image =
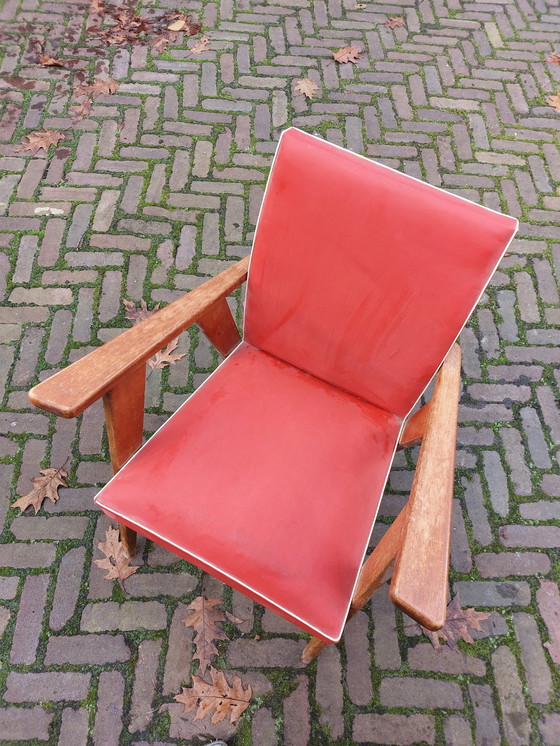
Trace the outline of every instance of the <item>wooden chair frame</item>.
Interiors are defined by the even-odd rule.
[[[422,443],[409,500],[362,567],[350,609],[350,619],[392,575],[390,593],[391,601],[428,629],[440,629],[445,622],[448,587],[448,570],[461,357],[460,348],[455,343],[440,369],[431,400],[407,420],[401,433],[398,448],[405,448]],[[102,396],[113,471],[117,472],[142,445],[146,369],[146,362],[155,353],[193,324],[197,324],[224,358],[238,345],[240,336],[225,297],[246,281],[249,261],[248,256],[138,324],[35,387],[29,393],[30,401],[39,408],[66,418],[76,417]],[[303,652],[302,660],[308,664],[327,643],[317,638],[312,638]],[[135,554],[136,532],[121,524],[121,538],[129,555]]]

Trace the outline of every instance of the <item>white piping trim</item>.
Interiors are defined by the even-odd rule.
[[[439,365],[443,362],[469,320],[491,280],[515,236],[519,228],[519,221],[515,218],[483,205],[476,203],[471,200],[428,183],[418,178],[402,172],[355,152],[294,127],[290,127],[282,131],[274,157],[257,220],[253,242],[253,248],[257,238],[259,223],[265,200],[270,184],[273,170],[283,137],[287,132],[294,130],[312,139],[317,140],[330,147],[338,149],[351,156],[364,160],[369,163],[398,174],[402,177],[412,180],[441,193],[497,215],[508,218],[515,221],[515,229],[510,239],[499,258],[494,268],[467,317]],[[407,419],[418,402],[430,384],[430,379],[412,406],[403,418],[403,421]],[[244,318],[243,332],[245,335],[245,326],[249,301],[249,270],[247,281],[246,304]],[[368,402],[374,406],[387,411],[379,405]],[[251,250],[250,269],[253,255]]]
[[[516,227],[514,232],[499,258],[494,268],[467,317],[443,358],[440,364],[441,365],[447,356],[463,330],[466,326],[478,304],[482,296],[486,290],[494,274],[498,268],[504,256],[515,237],[516,234],[519,227],[519,221],[514,218],[516,222]],[[407,414],[404,419],[408,418],[412,411],[423,395],[429,386],[431,379],[430,379]],[[504,213],[496,213],[501,215]],[[437,372],[437,367],[434,373]]]
[[[371,526],[353,587],[337,636],[332,636],[327,634],[311,623],[255,589],[235,576],[197,554],[182,547],[178,544],[138,521],[133,521],[112,508],[106,508],[112,515],[129,521],[141,529],[140,534],[144,530],[193,558],[244,588],[270,605],[284,612],[287,616],[300,622],[306,627],[335,643],[340,640],[359,579],[360,571],[366,555],[381,503],[386,485],[400,438],[405,422],[402,420],[388,467],[375,514]],[[101,507],[105,507],[99,498],[103,491],[107,489],[117,474],[102,489],[94,499],[95,503]],[[163,426],[187,403],[185,401]],[[128,463],[141,451],[138,451]],[[205,381],[197,391],[204,385]]]
[[[251,250],[248,268],[247,277],[246,300],[243,318],[243,338],[245,337],[247,313],[247,309],[249,304],[250,273],[253,257],[253,251],[258,233],[259,225],[267,193],[269,189],[272,178],[273,171],[275,166],[284,134],[289,131],[296,128],[292,127],[286,129],[281,132],[271,166],[265,189],[258,213],[253,240],[253,245]],[[302,130],[296,130],[302,132]]]
[[[398,435],[380,494],[381,495],[364,550],[353,588],[338,636],[332,637],[279,604],[227,572],[192,552],[188,552],[177,544],[153,530],[136,521],[135,525],[194,558],[252,593],[283,612],[291,618],[300,622],[306,627],[335,642],[340,639],[345,625],[347,616],[359,579],[361,567],[367,552],[380,507],[395,455],[406,420],[429,385],[429,381],[413,406],[402,420]],[[364,160],[418,182],[437,191],[456,198],[498,215],[504,214],[447,191],[385,165],[372,160],[362,155],[348,150],[342,147],[295,128],[288,128],[281,133],[257,219],[253,244],[254,247],[265,198],[270,184],[272,174],[280,148],[281,141],[285,133],[293,129],[309,137],[319,140],[330,147],[337,148],[353,156]],[[488,285],[493,275],[514,238],[519,226],[519,220],[514,219],[517,226],[510,240],[498,260],[494,269],[472,308],[465,321],[442,360],[443,361],[473,313]],[[225,362],[225,359],[166,421],[154,434],[164,427],[203,387]],[[245,334],[245,328],[249,295],[249,278],[253,252],[251,251],[248,269],[246,303],[243,320],[243,337]],[[118,475],[118,472],[111,479],[100,491],[93,500],[96,504],[104,508],[101,498],[103,493]],[[127,464],[131,463],[150,441],[148,440],[129,460]],[[109,512],[116,516],[126,518],[115,510],[107,508]],[[230,354],[234,354],[243,343],[243,338],[236,347]],[[393,412],[389,413],[398,418]]]

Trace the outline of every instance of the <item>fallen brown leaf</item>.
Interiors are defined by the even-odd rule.
[[[39,54],[38,64],[43,67],[64,67],[63,61],[60,60],[60,59],[48,56],[49,55]]]
[[[314,98],[319,89],[317,85],[311,80],[307,78],[302,78],[304,79],[297,80],[295,84],[294,89],[306,97],[310,99]]]
[[[72,123],[75,124],[82,120],[90,115],[92,108],[93,100],[88,98],[84,103],[75,106],[69,107],[69,112],[72,116]]]
[[[400,17],[388,16],[388,20],[383,24],[384,27],[392,29],[395,28],[403,27],[405,23],[404,18]]]
[[[90,0],[89,13],[94,14],[101,14],[105,12],[105,7],[104,3],[100,0]]]
[[[182,703],[185,708],[183,714],[187,714],[198,706],[198,710],[193,720],[200,720],[210,713],[214,713],[211,719],[212,724],[220,723],[229,713],[231,724],[235,724],[243,713],[249,706],[252,695],[252,689],[249,684],[245,690],[239,676],[233,673],[233,684],[229,684],[223,672],[210,666],[211,684],[196,675],[192,675],[192,688],[183,687],[182,692],[174,697],[176,701]]]
[[[140,306],[137,307],[132,300],[123,299],[123,304],[126,310],[125,318],[131,321],[135,325],[148,318],[159,310],[159,303],[150,310],[147,307],[145,300],[140,300]]]
[[[172,31],[177,32],[183,29],[188,22],[187,17],[182,13],[179,18],[166,27]]]
[[[199,660],[201,673],[204,674],[206,670],[211,664],[211,658],[219,653],[213,640],[229,640],[225,632],[216,624],[224,622],[228,619],[238,625],[242,620],[227,612],[214,608],[222,603],[221,599],[213,598],[208,599],[203,596],[197,596],[187,608],[192,612],[182,620],[187,627],[193,627],[196,632],[194,643],[197,651],[193,657]]]
[[[560,65],[560,53],[556,52],[555,53],[551,53],[546,57],[545,58],[545,62],[547,62],[553,64]]]
[[[124,549],[124,545],[119,538],[119,530],[110,526],[106,531],[106,540],[103,542],[98,542],[98,547],[106,558],[93,560],[95,564],[102,569],[109,571],[104,577],[107,579],[117,579],[124,591],[124,581],[138,570],[138,566],[130,566],[131,559],[126,553]]]
[[[45,130],[41,131],[36,131],[22,137],[21,141],[21,145],[14,148],[15,151],[20,152],[30,151],[33,156],[42,148],[46,153],[52,145],[56,146],[60,140],[65,139],[65,135],[61,132],[49,130]]]
[[[173,350],[177,348],[178,344],[178,340],[177,338],[170,341],[164,349],[156,353],[152,358],[147,361],[152,370],[163,369],[169,365],[174,364],[179,360],[185,357],[185,353],[177,353],[173,354]]]
[[[366,8],[366,4],[362,3],[357,3],[354,7],[354,9],[359,10],[357,9],[362,9]]]
[[[96,78],[93,82],[80,84],[73,89],[73,96],[74,100],[81,97],[85,96],[93,100],[99,96],[102,95],[108,96],[116,92],[120,84],[119,82],[109,77],[110,78]]]
[[[162,35],[160,36],[156,36],[152,37],[151,41],[152,49],[158,54],[166,51],[169,45],[170,41],[168,37]]]
[[[203,36],[201,39],[196,41],[191,50],[191,54],[199,54],[209,49],[210,42],[210,38],[207,36]]]
[[[560,91],[558,91],[556,95],[552,95],[547,99],[546,103],[550,106],[556,111],[560,113]]]
[[[341,64],[348,63],[348,62],[355,63],[364,56],[360,53],[364,50],[361,46],[349,46],[339,49],[335,52],[331,52],[335,61]]]
[[[67,484],[65,480],[68,475],[66,471],[62,469],[48,468],[40,471],[43,476],[38,476],[31,479],[31,481],[34,486],[33,490],[26,495],[18,498],[11,506],[13,508],[19,508],[22,513],[31,505],[34,509],[36,514],[40,508],[45,498],[50,499],[52,503],[56,503],[60,499],[57,491],[60,486],[67,487]]]
[[[87,30],[90,34],[95,35],[98,40],[108,46],[121,46],[131,44],[142,44],[149,43],[156,53],[164,51],[169,43],[175,40],[179,32],[192,36],[198,34],[201,29],[200,24],[195,21],[188,15],[176,10],[168,11],[156,17],[149,17],[138,15],[133,8],[127,5],[105,5],[98,3],[99,11],[112,19],[112,25],[102,28],[98,25],[91,26]]]
[[[447,617],[445,625],[439,630],[433,631],[427,629],[421,626],[422,631],[430,640],[435,649],[441,649],[440,637],[451,649],[458,650],[457,638],[461,639],[468,643],[474,643],[468,628],[481,631],[480,623],[492,615],[487,612],[477,612],[474,608],[464,609],[460,608],[459,594],[457,594],[449,604],[447,608]]]

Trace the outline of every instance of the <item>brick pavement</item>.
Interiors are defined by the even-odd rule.
[[[206,729],[238,746],[298,746],[330,744],[560,744],[558,548],[560,544],[559,396],[560,118],[545,102],[560,86],[560,67],[543,62],[548,53],[560,50],[560,7],[557,0],[400,0],[356,6],[355,0],[191,1],[184,7],[200,17],[211,50],[194,57],[182,36],[158,57],[143,47],[102,48],[83,32],[93,21],[83,0],[5,0],[0,12],[0,382],[1,386],[0,627],[3,665],[0,674],[0,739],[5,743],[92,744],[96,746],[193,743],[206,726],[180,716],[181,706],[172,701],[191,665],[192,631],[180,623],[187,603],[200,592],[219,597],[245,622],[221,648],[220,667],[238,671],[253,687],[256,699],[234,734],[224,724]],[[91,497],[110,472],[100,406],[95,406],[78,421],[59,421],[29,408],[25,393],[30,386],[126,327],[122,298],[165,304],[249,251],[262,191],[279,131],[290,123],[520,219],[521,229],[463,336],[464,367],[450,588],[467,604],[493,613],[471,645],[439,653],[390,605],[385,590],[350,623],[342,641],[305,670],[296,663],[304,641],[293,627],[148,543],[141,544],[140,569],[127,583],[127,597],[91,562],[108,523],[94,508]],[[215,367],[216,357],[196,333],[184,335],[179,348],[188,355],[170,370],[150,375],[145,429],[152,431]],[[26,491],[39,466],[62,465],[69,456],[70,487],[37,515],[18,516],[7,504]],[[72,85],[93,75],[114,77],[120,85],[116,94],[96,99],[90,116],[72,127],[68,111]],[[402,504],[411,481],[414,456],[398,454],[374,541]],[[23,135],[43,127],[65,130],[66,138],[45,157],[14,150]],[[329,50],[360,43],[365,53],[357,65],[335,65]],[[294,80],[309,76],[320,88],[312,102],[293,92]],[[35,63],[41,44],[43,52],[67,60],[65,68],[41,68]],[[142,3],[147,14],[178,6],[175,0]],[[388,14],[405,17],[405,26],[392,30],[382,26]]]

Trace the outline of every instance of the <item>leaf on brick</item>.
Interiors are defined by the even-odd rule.
[[[252,689],[249,684],[245,690],[240,676],[233,674],[232,685],[229,684],[223,672],[210,666],[211,684],[196,675],[192,675],[192,688],[183,687],[182,692],[174,697],[176,701],[182,703],[185,708],[183,714],[187,714],[198,707],[194,720],[201,720],[212,712],[211,724],[216,724],[222,721],[229,715],[231,724],[235,724],[243,713],[249,706],[252,695]]]
[[[104,3],[100,0],[90,0],[89,13],[94,14],[103,14],[105,11],[105,7]]]
[[[178,340],[177,338],[170,341],[164,349],[156,353],[152,358],[148,360],[148,364],[153,370],[166,368],[169,365],[174,364],[179,360],[185,357],[185,353],[172,353],[178,347]]]
[[[38,60],[38,64],[43,67],[64,67],[64,63],[60,59],[53,57],[47,56],[49,55],[40,54]]]
[[[335,61],[341,64],[350,62],[355,64],[355,63],[364,56],[360,53],[364,50],[361,46],[347,46],[337,50],[336,52],[332,52],[333,57]]]
[[[96,78],[93,82],[80,84],[73,89],[73,98],[87,97],[93,101],[99,96],[102,95],[108,96],[116,92],[119,87],[119,82],[109,77],[107,78]]]
[[[367,7],[365,3],[356,3],[356,4],[354,7],[355,10],[358,10],[363,9]]]
[[[147,307],[146,301],[142,299],[138,308],[132,300],[123,299],[123,304],[126,310],[125,318],[131,321],[135,325],[148,318],[159,310],[159,303],[150,310]]]
[[[551,53],[546,57],[545,58],[545,62],[552,64],[560,65],[560,53],[556,52],[555,53]]]
[[[92,99],[86,99],[83,103],[75,106],[69,107],[69,112],[72,117],[72,123],[75,124],[87,117],[91,114],[92,106],[93,102]]]
[[[196,41],[191,50],[191,54],[200,54],[203,52],[208,50],[210,45],[210,38],[207,36],[203,36],[201,39]]]
[[[20,497],[12,504],[12,508],[20,508],[22,513],[31,505],[34,509],[36,514],[40,508],[45,498],[49,498],[53,504],[59,500],[58,487],[68,487],[65,480],[68,475],[64,469],[48,468],[40,471],[42,476],[37,476],[31,479],[34,489],[26,495]]]
[[[188,36],[192,36],[198,34],[202,28],[197,22],[193,21],[192,17],[181,12],[177,11],[168,11],[164,16],[168,23],[167,29],[173,32],[183,32]]]
[[[311,80],[307,78],[303,78],[296,81],[294,88],[295,90],[310,99],[314,98],[319,89],[317,85]]]
[[[119,540],[119,530],[109,526],[106,532],[106,540],[102,542],[98,542],[98,547],[106,558],[94,560],[94,563],[100,568],[108,571],[104,577],[107,579],[116,579],[124,590],[124,581],[138,570],[138,566],[130,566],[131,559],[125,551],[123,542]]]
[[[86,29],[89,33],[96,36],[99,41],[109,46],[119,46],[149,43],[157,54],[165,50],[170,41],[175,41],[179,32],[191,36],[199,33],[201,29],[200,25],[189,16],[177,10],[167,11],[160,15],[148,17],[137,14],[133,8],[128,5],[110,5],[104,6],[99,2],[100,13],[111,18],[112,24],[103,28],[98,24]],[[89,11],[93,13],[93,2]]]
[[[203,596],[198,596],[187,608],[192,612],[182,620],[187,627],[193,627],[196,632],[194,640],[196,651],[194,658],[199,660],[201,673],[204,674],[206,670],[211,664],[211,658],[219,653],[213,640],[229,640],[226,634],[217,624],[225,622],[226,618],[238,625],[242,620],[215,607],[222,603],[220,599],[214,598],[209,599]]]
[[[546,103],[556,111],[560,113],[560,91],[557,91],[557,95],[553,95],[548,98]]]
[[[180,13],[178,18],[170,23],[167,27],[170,30],[176,32],[180,31],[188,24],[188,20],[186,14]]]
[[[170,42],[169,38],[163,35],[162,35],[152,37],[151,41],[152,49],[158,54],[166,51],[168,47]]]
[[[460,602],[458,593],[449,604],[447,608],[447,616],[445,624],[440,630],[434,631],[429,630],[421,626],[422,631],[430,640],[434,648],[439,650],[443,647],[440,641],[440,637],[452,650],[458,650],[457,639],[461,639],[470,644],[475,643],[469,632],[469,629],[481,631],[480,622],[489,618],[491,614],[487,612],[477,612],[474,608],[464,609],[460,609]]]
[[[42,148],[46,153],[52,145],[56,146],[60,140],[65,139],[65,135],[61,132],[50,130],[45,130],[41,131],[36,131],[22,137],[21,141],[21,145],[13,149],[18,152],[30,151],[33,156]]]
[[[403,17],[388,16],[388,20],[383,24],[383,26],[390,29],[402,27],[404,26],[405,22]]]

